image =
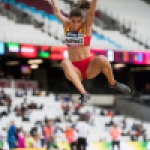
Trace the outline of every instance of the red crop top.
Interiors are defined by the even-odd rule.
[[[75,47],[76,46],[90,46],[91,36],[86,35],[83,33],[83,29],[79,29],[79,31],[73,32],[74,31],[70,31],[70,27],[68,26],[65,32],[65,41],[67,46]]]

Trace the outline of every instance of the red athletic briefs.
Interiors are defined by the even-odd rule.
[[[72,62],[73,66],[74,66],[81,72],[82,76],[83,79],[87,79],[86,71],[88,67],[89,64],[93,58],[93,56],[91,56],[83,60],[79,61]]]

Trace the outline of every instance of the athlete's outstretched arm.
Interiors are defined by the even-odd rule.
[[[50,2],[51,1],[51,3],[53,10],[55,16],[58,17],[63,24],[64,25],[66,25],[69,21],[69,19],[62,14],[60,10],[57,6],[55,0],[50,0],[48,0],[49,4]]]
[[[88,12],[86,21],[87,27],[87,28],[91,28],[94,20],[95,13],[97,2],[99,0],[92,0],[91,5],[90,3],[90,8]]]

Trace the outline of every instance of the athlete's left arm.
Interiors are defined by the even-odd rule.
[[[90,5],[90,10],[89,8],[86,20],[86,25],[88,29],[91,29],[94,19],[95,13],[97,2],[99,0],[92,0],[91,4]]]

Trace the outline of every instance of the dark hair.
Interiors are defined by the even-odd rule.
[[[33,127],[30,131],[30,135],[32,136],[36,136],[37,132],[37,127]]]
[[[89,9],[90,7],[90,2],[87,0],[80,0],[80,2],[79,0],[77,4],[80,9]]]
[[[70,12],[69,17],[82,17],[82,13],[80,8],[76,7],[73,7],[71,11]]]
[[[86,121],[86,115],[84,114],[80,114],[80,121]]]

